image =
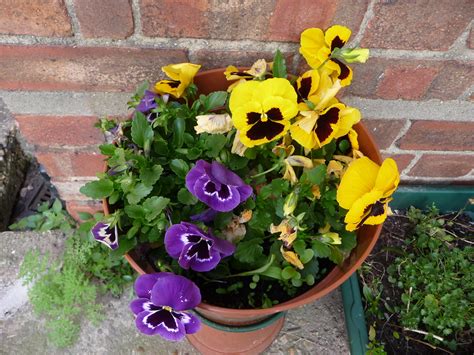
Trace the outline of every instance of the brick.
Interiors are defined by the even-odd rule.
[[[451,178],[462,177],[472,172],[474,164],[474,155],[463,155],[461,154],[457,155],[449,154],[451,155],[439,154],[424,154],[411,170],[408,174],[409,176],[420,177],[442,177]]]
[[[401,99],[414,100],[422,98],[424,96],[439,70],[439,68],[433,67],[427,67],[403,65],[404,66],[390,67],[385,70],[383,78],[379,84],[376,92],[378,97],[385,99]]]
[[[86,38],[98,38],[102,37],[116,39],[123,39],[128,37],[133,34],[133,19],[131,6],[129,0],[103,0],[99,1],[93,0],[75,0],[74,4],[82,35]]]
[[[209,37],[215,39],[241,40],[243,39],[264,40],[268,31],[271,15],[275,8],[277,2],[282,1],[272,0],[263,1],[255,0],[210,0],[210,7],[211,11],[207,14],[209,21]]]
[[[99,212],[103,212],[102,205],[100,201],[69,200],[66,203],[66,208],[68,212],[75,220],[79,222],[81,221],[79,217],[79,212],[84,212],[94,214]]]
[[[224,68],[230,65],[233,65],[239,67],[250,67],[257,59],[264,59],[269,62],[273,60],[274,52],[234,51],[213,51],[202,49],[204,50],[199,50],[194,53],[193,58],[194,62],[202,64],[202,70],[217,68]],[[288,68],[292,68],[293,58],[293,53],[283,53]]]
[[[428,91],[427,98],[432,99],[432,98],[444,100],[456,99],[464,93],[470,86],[474,84],[474,67],[473,63],[465,64],[453,61],[450,61],[445,63],[438,76],[436,77]]]
[[[363,124],[367,127],[374,138],[379,149],[385,149],[389,148],[394,141],[401,129],[404,125],[406,121],[400,120],[392,120],[370,119],[363,119]]]
[[[416,155],[410,154],[397,154],[383,153],[382,155],[383,159],[390,158],[394,159],[396,161],[398,168],[399,172],[402,173],[405,168],[409,165],[415,156]]]
[[[364,64],[357,64],[355,63],[350,65],[353,71],[353,79],[350,86],[343,92],[346,94],[363,97],[375,97],[376,88],[383,77],[383,73],[387,68],[395,62],[385,59],[379,58],[369,58],[368,62]]]
[[[90,181],[85,179],[83,180],[67,181],[59,181],[53,179],[52,181],[54,185],[58,191],[61,199],[67,202],[71,200],[82,201],[90,201],[90,198],[84,195],[80,192],[80,188]]]
[[[208,33],[208,18],[205,16],[210,4],[207,0],[164,0],[160,1],[150,0],[141,0],[140,4],[143,32],[144,36],[157,37],[192,37],[194,38],[207,37]]]
[[[44,46],[33,47],[11,46],[0,46],[0,89],[15,90],[77,90],[100,91],[133,91],[137,85],[145,80],[153,81],[162,77],[161,66],[169,64],[188,61],[184,50],[147,49],[138,48],[68,47]]]
[[[471,0],[458,0],[454,3],[450,0],[429,0],[419,1],[401,0],[399,1],[386,1],[376,2],[374,9],[374,16],[368,24],[362,43],[363,46],[368,47],[395,49],[422,50],[437,50],[446,51],[464,30],[474,16],[474,7]]]
[[[40,1],[30,0],[25,0],[5,1],[0,1],[0,34],[21,35],[50,36],[57,37],[66,37],[72,35],[72,29],[65,5],[63,0],[44,0]]]
[[[101,155],[95,152],[66,152],[44,151],[36,152],[36,156],[38,160],[45,168],[49,176],[55,179],[69,178],[74,177],[92,177],[97,175],[95,174],[104,170],[104,156]]]
[[[432,121],[414,121],[407,133],[399,140],[398,144],[401,149],[424,150],[447,151],[474,151],[474,122],[454,122]]]
[[[80,116],[79,117],[69,116],[60,117],[54,116],[22,116],[20,115],[15,117],[19,125],[21,134],[25,137],[28,142],[44,149],[68,147],[74,147],[95,146],[103,142],[103,136],[98,128],[94,128],[94,124],[98,121],[96,117]]]
[[[468,48],[473,49],[474,49],[474,29],[471,29],[467,40],[467,44]]]
[[[345,0],[343,1],[339,1],[337,9],[333,19],[331,22],[331,25],[336,24],[340,24],[345,26],[351,29],[352,33],[351,39],[359,32],[360,26],[367,10],[369,1],[367,0]]]
[[[300,33],[307,28],[313,27],[324,28],[329,26],[337,8],[338,2],[331,0],[281,0],[276,3],[275,9],[271,18],[267,38],[271,40],[300,42]]]

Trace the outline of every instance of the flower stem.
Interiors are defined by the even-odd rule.
[[[269,169],[260,173],[257,174],[250,177],[251,178],[253,179],[266,174],[275,170],[281,166],[278,164],[277,164],[275,165]]]

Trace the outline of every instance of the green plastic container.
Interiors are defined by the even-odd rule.
[[[474,198],[474,186],[412,186],[408,187],[400,187],[394,195],[394,199],[390,204],[391,209],[403,209],[413,206],[420,209],[425,209],[435,203],[436,207],[443,213],[458,211],[464,207],[464,212],[474,219],[474,204],[468,204],[468,200]],[[352,355],[361,355],[365,354],[368,342],[368,336],[360,289],[357,274],[353,274],[341,287],[345,317],[351,352]]]

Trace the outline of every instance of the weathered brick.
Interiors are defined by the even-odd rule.
[[[342,1],[338,1],[338,6],[335,14],[331,24],[338,24],[343,25],[351,29],[352,33],[352,38],[357,34],[360,28],[361,23],[367,10],[369,1],[367,0],[346,0]]]
[[[72,116],[56,117],[58,116],[22,116],[20,115],[15,117],[19,125],[21,134],[25,137],[28,142],[44,149],[55,148],[61,148],[65,146],[75,147],[94,146],[103,142],[104,138],[99,129],[95,128],[94,125],[97,121],[97,117],[80,116],[76,117]]]
[[[84,212],[92,214],[103,211],[102,209],[102,205],[100,201],[95,201],[89,200],[91,201],[75,200],[66,200],[66,208],[68,212],[75,220],[79,222],[81,221],[79,217],[79,212]]]
[[[470,86],[474,84],[474,67],[473,63],[465,64],[453,61],[450,61],[445,63],[445,64],[433,82],[427,93],[427,98],[434,98],[443,100],[452,99],[456,99],[466,91]]]
[[[82,180],[67,181],[57,180],[51,180],[58,191],[61,198],[62,199],[67,202],[72,200],[81,201],[90,201],[90,198],[84,195],[80,192],[80,188],[90,181],[86,179]]]
[[[271,18],[267,38],[271,40],[299,42],[301,32],[307,28],[316,27],[325,29],[331,22],[336,11],[338,1],[328,0],[281,0],[276,3],[275,9]]]
[[[457,155],[449,154],[451,155],[439,154],[424,154],[407,175],[417,177],[441,177],[452,178],[465,176],[471,172],[472,172],[474,164],[474,155],[463,155],[461,154]]]
[[[273,60],[274,53],[270,52],[244,51],[214,51],[202,49],[195,52],[193,56],[194,62],[199,63],[203,66],[201,70],[217,68],[224,68],[230,65],[233,65],[239,67],[247,67],[252,65],[257,59],[264,59],[270,62]],[[285,58],[287,67],[291,68],[293,61],[293,53],[282,53]]]
[[[407,133],[399,140],[398,144],[401,149],[424,150],[449,151],[474,151],[474,122],[454,122],[432,121],[414,121]]]
[[[96,173],[103,171],[104,165],[104,156],[95,152],[84,152],[70,151],[66,152],[44,151],[36,152],[36,156],[38,160],[45,168],[49,176],[56,179],[72,177],[91,177],[96,176]]]
[[[371,119],[363,119],[363,122],[373,136],[380,150],[381,149],[386,149],[391,146],[401,129],[404,125],[406,121],[400,120],[393,120]]]
[[[388,1],[376,2],[374,9],[375,15],[369,23],[362,42],[362,46],[380,48],[427,50],[447,50],[465,29],[474,16],[474,7],[471,0],[458,0],[454,3],[450,0],[433,0],[415,1],[404,0],[400,1]]]
[[[414,100],[422,98],[424,96],[439,70],[439,67],[432,66],[430,67],[403,65],[402,66],[390,67],[385,70],[383,78],[379,84],[376,92],[379,97],[386,99],[401,99]]]
[[[369,58],[368,62],[364,64],[359,64],[355,63],[350,65],[353,71],[353,79],[350,86],[345,89],[344,94],[348,94],[363,97],[375,97],[375,94],[378,84],[382,80],[385,69],[395,62],[386,59],[378,58]]]
[[[0,33],[4,34],[21,35],[49,36],[60,37],[71,36],[72,30],[70,22],[65,5],[63,0],[43,0],[39,1],[31,0],[24,0],[6,1],[0,1]]]
[[[129,0],[103,0],[99,1],[93,0],[75,0],[74,4],[82,35],[87,38],[98,38],[103,37],[117,39],[123,39],[133,34],[133,19],[131,6]]]
[[[101,91],[133,91],[137,85],[145,80],[153,81],[162,77],[161,66],[169,64],[187,61],[186,53],[181,50],[147,49],[136,48],[70,47],[41,46],[35,47],[8,46],[0,46],[0,89],[15,90],[78,90]]]
[[[143,30],[144,35],[154,37],[192,37],[194,38],[207,37],[208,33],[208,19],[205,14],[209,7],[209,2],[206,0],[164,0],[160,1],[150,0],[141,0],[140,4]]]
[[[394,159],[396,161],[398,168],[399,172],[402,173],[404,169],[408,166],[415,156],[416,155],[410,154],[395,154],[383,153],[382,155],[383,159],[390,158]]]
[[[467,40],[467,45],[470,49],[474,49],[474,29],[471,29]]]

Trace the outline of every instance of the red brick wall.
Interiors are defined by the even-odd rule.
[[[371,48],[371,58],[366,65],[354,65],[354,83],[344,91],[343,98],[360,107],[385,156],[392,156],[398,161],[404,183],[462,183],[474,181],[474,101],[474,60],[472,20],[474,13],[473,0],[252,0],[0,0],[0,92],[18,90],[56,94],[74,92],[128,92],[143,79],[158,80],[161,74],[160,67],[167,63],[189,61],[202,63],[204,69],[233,64],[248,65],[258,58],[270,59],[274,50],[279,47],[285,54],[291,70],[295,72],[304,68],[304,61],[297,52],[300,32],[309,27],[327,27],[335,23],[349,26],[353,32],[351,44]],[[57,114],[57,110],[36,112],[26,104],[17,110],[19,127],[27,139],[37,147],[39,160],[45,165],[55,180],[72,199],[78,198],[77,185],[92,177],[101,160],[92,146],[100,139],[92,126],[92,117],[77,117],[76,113]],[[49,128],[48,134],[41,133],[45,126]],[[77,133],[68,136],[67,128]]]

